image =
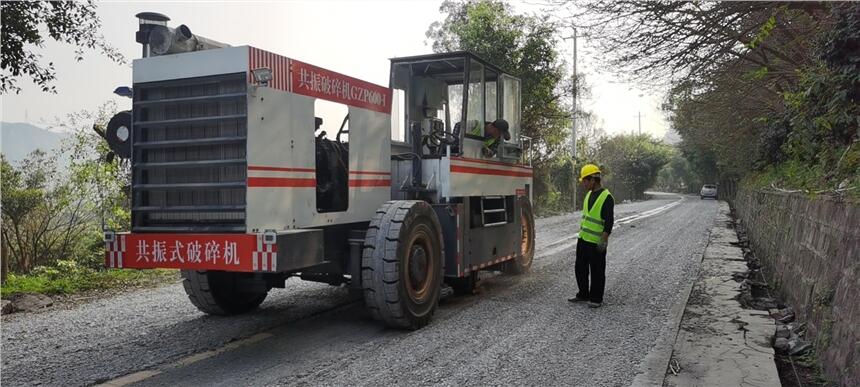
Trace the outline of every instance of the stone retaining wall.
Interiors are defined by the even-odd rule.
[[[764,266],[767,278],[780,294],[795,310],[800,321],[807,322],[808,338],[815,340],[816,350],[827,378],[843,386],[860,386],[860,206],[825,198],[812,199],[799,195],[740,189],[733,201],[736,212],[747,230],[753,250]]]

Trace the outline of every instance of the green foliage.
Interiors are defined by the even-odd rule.
[[[23,76],[29,77],[45,92],[57,92],[52,84],[56,77],[53,63],[42,64],[41,55],[35,52],[33,48],[43,48],[45,41],[45,34],[55,41],[71,44],[76,47],[75,57],[78,61],[83,60],[83,49],[98,49],[103,55],[116,62],[122,64],[125,60],[118,50],[107,44],[103,36],[97,33],[102,24],[95,10],[96,6],[94,1],[3,1],[0,5],[0,14],[2,18],[2,29],[0,33],[2,65],[3,72],[0,76],[0,93],[11,91],[20,92],[17,80]]]
[[[757,188],[769,188],[773,186],[780,187],[790,187],[794,189],[808,190],[817,189],[821,184],[822,169],[820,167],[796,160],[788,160],[781,163],[767,166],[763,169],[752,175],[746,180],[749,184]]]
[[[573,184],[576,184],[574,174],[572,171],[576,171],[581,165],[576,167],[569,156],[556,157],[552,162],[545,163],[541,166],[542,170],[536,173],[544,177],[541,179],[535,179],[535,192],[544,192],[544,194],[535,196],[535,206],[536,214],[540,216],[546,216],[560,213],[572,210],[574,203],[572,196],[572,190]]]
[[[27,273],[36,265],[52,262],[72,254],[79,246],[79,237],[86,227],[90,217],[84,207],[85,198],[77,197],[74,188],[65,177],[56,169],[56,158],[47,156],[44,152],[38,150],[33,152],[16,168],[3,160],[2,170],[3,174],[2,194],[2,241],[4,273],[7,269]]]
[[[97,269],[102,266],[103,244],[101,240],[103,227],[118,229],[127,228],[129,220],[125,188],[128,183],[128,167],[117,159],[106,163],[104,156],[108,151],[100,135],[90,129],[92,122],[105,123],[116,108],[109,103],[94,113],[80,113],[71,116],[62,126],[75,131],[73,138],[63,145],[63,157],[68,157],[70,165],[66,170],[58,171],[56,155],[49,157],[42,151],[36,150],[17,167],[2,159],[2,184],[0,190],[2,197],[2,241],[3,273],[29,273],[37,267],[55,267],[59,261],[71,260],[89,269]]]
[[[860,154],[858,142],[860,135],[860,28],[860,4],[852,3],[835,6],[832,11],[833,27],[825,30],[818,39],[819,43],[817,59],[797,71],[799,78],[795,89],[782,94],[785,109],[768,121],[760,142],[760,160],[756,174],[750,180],[753,184],[814,192],[836,189],[856,197],[860,188]]]
[[[604,185],[612,190],[614,196],[620,200],[633,199],[643,199],[645,190],[655,185],[659,170],[670,161],[672,154],[672,148],[647,134],[640,135],[618,135],[602,139],[599,144],[598,162],[604,175]]]
[[[769,36],[776,25],[776,15],[771,15],[763,25],[759,29],[759,31],[747,45],[747,47],[753,49],[760,44]]]
[[[20,293],[65,294],[71,294],[87,290],[119,288],[130,286],[141,286],[154,285],[177,279],[177,271],[167,269],[141,270],[123,269],[98,271],[80,266],[75,260],[60,260],[53,266],[48,267],[42,266],[36,267],[31,274],[24,275],[16,274],[9,274],[5,283],[0,288],[0,294],[4,298]]]
[[[721,182],[743,179],[754,186],[813,192],[855,191],[860,170],[855,161],[855,151],[860,131],[860,3],[833,3],[824,5],[829,14],[817,9],[802,11],[789,9],[787,5],[768,5],[757,12],[771,15],[758,28],[758,32],[747,45],[752,52],[761,52],[761,60],[778,59],[771,65],[752,58],[726,63],[701,83],[680,82],[675,85],[666,104],[673,127],[682,135],[681,152],[706,181],[713,174]],[[807,34],[798,34],[796,30],[809,30]],[[793,60],[788,60],[787,54],[793,54]]]
[[[690,162],[678,150],[673,150],[670,161],[658,173],[657,180],[654,186],[661,191],[683,193],[697,193],[701,187],[705,182],[694,169]]]

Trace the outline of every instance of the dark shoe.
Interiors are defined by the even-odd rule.
[[[568,301],[573,303],[580,302],[586,302],[589,300],[586,298],[581,298],[577,296],[578,297],[569,298]]]
[[[588,303],[588,307],[591,308],[598,308],[602,306],[602,303],[593,302],[589,301]]]

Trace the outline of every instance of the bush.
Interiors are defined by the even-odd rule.
[[[21,293],[64,294],[71,294],[94,289],[111,289],[132,286],[149,286],[154,285],[178,278],[177,271],[168,269],[147,270],[115,269],[97,271],[83,266],[72,260],[58,260],[55,266],[37,266],[28,275],[9,274],[6,281],[0,289],[0,294],[4,298]]]

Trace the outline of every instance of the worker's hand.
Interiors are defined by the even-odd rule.
[[[598,244],[598,251],[603,252],[607,251],[609,234],[605,232],[604,231],[601,235],[601,239],[599,243]]]

